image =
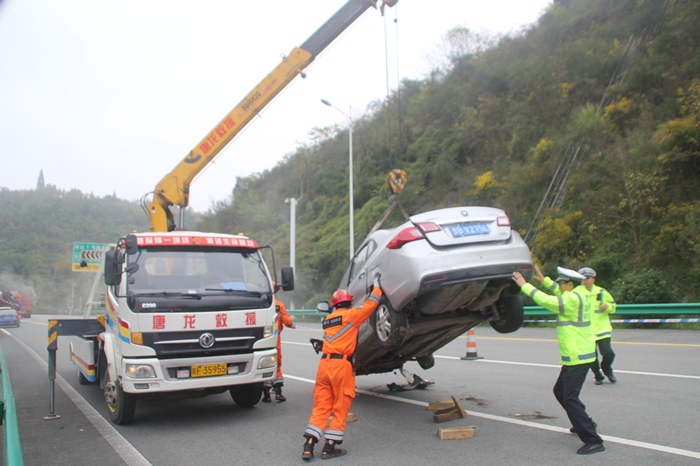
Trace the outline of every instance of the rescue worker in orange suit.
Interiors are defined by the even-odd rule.
[[[339,289],[332,295],[332,304],[336,309],[323,320],[324,337],[322,357],[317,370],[314,392],[314,408],[307,427],[304,433],[305,440],[302,459],[312,459],[315,444],[324,436],[326,441],[321,454],[321,459],[329,459],[345,455],[347,451],[336,447],[343,442],[346,419],[355,394],[355,371],[352,363],[357,341],[358,330],[362,323],[366,321],[375,310],[382,295],[379,282],[379,274],[375,274],[374,289],[361,308],[350,308],[353,298],[347,291]],[[332,412],[333,416],[329,426],[328,421]],[[329,429],[323,430],[327,424]]]
[[[286,401],[286,397],[282,395],[282,387],[284,383],[283,375],[281,369],[282,364],[281,341],[281,334],[285,325],[290,328],[294,328],[291,317],[286,311],[284,304],[276,299],[275,301],[277,314],[275,318],[276,321],[277,343],[276,347],[277,351],[277,374],[276,379],[264,382],[263,387],[263,397],[262,401],[267,403],[271,402],[270,390],[274,387],[276,395],[275,399],[280,402]],[[274,284],[276,291],[280,285]]]

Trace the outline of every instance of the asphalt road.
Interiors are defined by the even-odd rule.
[[[568,433],[570,422],[550,391],[560,370],[555,329],[527,328],[502,336],[489,328],[476,328],[477,353],[485,359],[467,361],[459,359],[466,354],[466,336],[437,351],[435,368],[423,372],[415,362],[407,364],[406,369],[436,383],[425,390],[389,391],[387,383],[407,384],[399,373],[357,377],[357,394],[351,410],[359,420],[347,424],[344,446],[349,455],[333,460],[334,464],[375,465],[475,464],[482,465],[600,464],[631,465],[671,463],[675,465],[700,464],[700,420],[700,332],[664,330],[614,330],[613,347],[618,355],[614,365],[619,383],[596,386],[590,374],[580,396],[606,442],[607,452],[589,456],[575,455],[581,440]],[[286,402],[260,403],[250,410],[237,407],[227,393],[196,399],[137,403],[135,419],[129,426],[111,426],[98,386],[81,386],[68,356],[68,342],[59,337],[55,410],[62,418],[49,421],[43,419],[49,412],[46,339],[47,317],[39,316],[23,320],[21,328],[0,330],[0,340],[8,365],[17,406],[25,464],[175,465],[204,464],[282,465],[307,463],[300,459],[304,432],[313,404],[313,382],[318,361],[308,339],[320,337],[319,324],[297,324],[309,328],[286,329],[282,335]],[[427,402],[449,399],[453,395],[470,413],[466,418],[435,425]],[[438,427],[476,426],[474,439],[439,440]]]

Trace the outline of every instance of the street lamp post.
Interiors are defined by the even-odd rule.
[[[354,253],[354,211],[353,178],[353,123],[351,115],[351,106],[349,109],[349,114],[348,114],[325,99],[321,99],[321,102],[326,105],[334,108],[343,114],[348,119],[349,125],[349,202],[349,219],[350,241],[350,259],[352,260]]]

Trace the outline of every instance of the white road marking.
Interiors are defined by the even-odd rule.
[[[633,371],[621,370],[615,369],[614,373],[620,373],[638,375],[643,375],[661,377],[679,378],[700,380],[700,376],[678,374],[658,373]],[[474,360],[470,362],[501,364],[515,365],[539,367],[546,367],[560,369],[562,365],[558,365],[535,363],[531,363],[482,359]],[[461,357],[435,355],[434,357],[439,359],[456,360],[461,360]],[[293,345],[311,346],[310,343],[283,341],[283,343]]]
[[[699,459],[700,459],[700,452],[696,452],[677,448],[605,435],[600,436],[605,441],[667,453]],[[512,419],[505,417],[470,411],[467,410],[468,415],[500,422],[503,422],[560,433],[570,434],[569,429],[526,421],[522,420]],[[381,394],[359,389],[355,392],[365,395],[425,407],[427,408],[429,404],[425,402],[403,398],[391,395]],[[283,374],[285,378],[307,383],[315,384],[315,380]]]
[[[57,372],[56,379],[60,387],[100,433],[115,451],[124,461],[128,466],[152,466],[150,462],[144,457],[107,421]],[[46,372],[48,369],[48,364],[33,350],[18,338],[8,332],[5,332],[26,349],[29,353]]]

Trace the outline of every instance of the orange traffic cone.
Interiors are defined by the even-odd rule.
[[[461,358],[463,360],[470,360],[483,359],[483,357],[478,356],[475,339],[474,329],[470,329],[467,333],[467,347],[466,356]]]

